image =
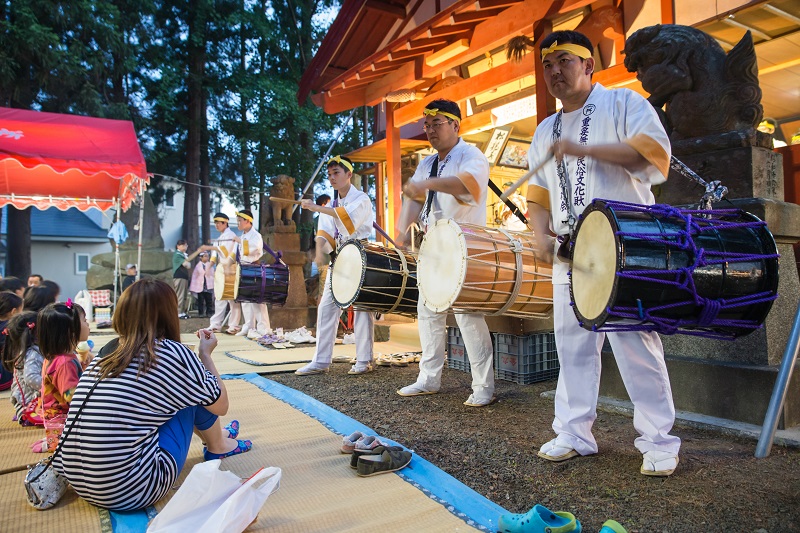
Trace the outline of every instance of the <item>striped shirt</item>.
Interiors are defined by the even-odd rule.
[[[78,420],[65,441],[61,453],[53,463],[57,471],[64,474],[79,496],[100,507],[116,510],[131,510],[144,508],[162,498],[173,485],[179,473],[174,459],[159,447],[158,429],[181,409],[196,405],[209,406],[219,398],[221,391],[217,378],[206,369],[195,354],[178,342],[164,339],[156,344],[157,364],[149,371],[137,377],[138,360],[133,361],[119,377],[103,379],[95,388]],[[94,368],[98,358],[88,366],[81,378],[71,404],[65,431],[86,399],[86,395],[96,380]]]

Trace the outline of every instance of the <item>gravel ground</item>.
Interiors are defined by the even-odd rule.
[[[683,439],[680,466],[670,478],[653,478],[640,475],[641,456],[632,444],[637,435],[630,417],[621,414],[600,412],[593,428],[601,453],[556,464],[536,458],[537,447],[552,438],[553,401],[539,396],[542,392],[555,389],[555,380],[524,386],[497,380],[497,403],[484,408],[469,408],[462,405],[470,393],[470,375],[446,368],[440,394],[410,398],[399,397],[394,391],[415,381],[418,367],[379,367],[369,375],[347,376],[348,364],[335,364],[329,374],[310,376],[282,374],[267,377],[309,395],[376,430],[381,435],[401,443],[494,502],[513,512],[524,512],[537,503],[552,509],[573,512],[583,525],[583,532],[598,532],[605,520],[616,519],[631,532],[746,532],[769,533],[800,531],[800,450],[775,447],[767,459],[754,459],[755,441],[728,436],[716,431],[677,427],[674,432]],[[186,332],[205,324],[198,320],[181,321]]]

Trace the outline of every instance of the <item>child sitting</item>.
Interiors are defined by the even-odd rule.
[[[11,403],[15,410],[16,420],[23,426],[42,425],[40,394],[41,390],[43,358],[36,344],[36,329],[37,313],[27,311],[15,315],[4,330],[7,334],[5,345],[2,352],[2,360],[3,366],[14,374],[12,388]]]
[[[87,340],[89,335],[89,325],[82,307],[68,299],[67,302],[50,304],[40,311],[38,318],[38,339],[40,351],[45,359],[42,370],[42,399],[44,424],[47,430],[49,423],[54,426],[65,420],[77,384],[84,368],[74,352],[79,342]],[[34,452],[54,451],[57,444],[57,439],[46,439],[31,446]]]
[[[22,297],[10,291],[3,290],[0,294],[0,352],[1,354],[7,337],[5,333],[3,333],[6,328],[8,322],[13,315],[22,311],[23,305]],[[0,365],[0,391],[9,390],[13,382],[13,369],[6,369],[4,365]],[[0,288],[1,288],[3,280],[0,280]]]

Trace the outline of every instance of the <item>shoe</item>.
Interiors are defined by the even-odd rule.
[[[354,364],[357,362],[352,356],[342,355],[336,355],[332,357],[332,362],[335,363],[349,363]]]
[[[484,407],[490,405],[496,401],[496,397],[492,396],[491,398],[487,399],[476,399],[474,394],[471,394],[465,402],[463,402],[463,405],[471,407]]]
[[[250,330],[250,328],[243,328],[234,334],[236,335],[234,336],[247,336]]]
[[[326,373],[329,371],[329,367],[324,367],[318,366],[312,362],[307,365],[296,370],[294,374],[301,375],[312,375]]]
[[[222,328],[212,327],[210,328],[209,328],[212,332],[217,333],[218,333],[222,332]]]
[[[556,438],[548,442],[541,447],[537,454],[541,458],[554,462],[560,462],[570,459],[579,455],[579,453],[571,447],[571,445],[556,437]]]
[[[343,339],[343,344],[347,345],[348,344],[355,344],[356,342],[354,333],[347,333],[349,334],[344,334]]]
[[[232,335],[236,335],[240,330],[240,328],[236,327],[230,327],[224,332],[227,334]]]
[[[358,458],[357,463],[357,475],[361,477],[367,477],[396,471],[405,467],[411,462],[413,453],[401,450],[384,450],[381,455],[363,455]]]
[[[341,452],[345,454],[352,454],[354,451],[356,442],[366,436],[358,430],[350,435],[343,437],[343,443],[341,448]]]
[[[348,373],[348,374],[353,375],[365,374],[373,371],[373,367],[371,363],[361,363],[359,362],[352,366]]]
[[[252,446],[252,442],[249,440],[238,440],[238,445],[235,449],[230,451],[226,453],[220,454],[213,453],[208,451],[208,450],[205,446],[203,450],[204,460],[207,461],[216,459],[220,459],[247,452],[251,450]]]
[[[373,449],[368,451],[354,450],[354,451],[351,457],[350,466],[353,469],[357,469],[358,464],[358,460],[361,456],[368,455],[382,455],[384,451],[388,450],[393,451],[403,451],[403,448],[400,446],[378,446]]]
[[[626,529],[620,524],[614,520],[607,520],[603,525],[599,533],[627,533]]]
[[[255,340],[260,338],[263,336],[256,330],[249,330],[246,335],[248,339]]]
[[[378,453],[373,451],[378,447],[383,446],[385,447],[389,445],[381,441],[375,436],[365,436],[360,437],[356,442],[354,446],[354,452],[369,453]]]
[[[240,429],[240,424],[238,420],[232,420],[228,425],[223,428],[228,431],[229,435],[228,438],[232,439],[236,439],[238,437]]]
[[[640,473],[647,476],[662,477],[670,476],[675,470],[679,461],[679,457],[675,454],[670,452],[656,451],[650,451],[643,454],[643,462],[640,469]]]
[[[535,505],[531,510],[523,514],[515,514],[509,513],[501,515],[498,521],[498,532],[504,533],[581,533],[581,525],[570,512],[553,512],[540,505]]]
[[[434,394],[438,393],[438,390],[432,391],[426,389],[415,383],[397,390],[397,394],[408,397],[409,396],[416,396]]]

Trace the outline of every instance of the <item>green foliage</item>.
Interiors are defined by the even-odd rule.
[[[299,190],[309,178],[347,114],[330,116],[309,102],[301,106],[297,100],[298,84],[333,19],[339,2],[332,0],[198,0],[191,2],[175,0],[27,0],[0,3],[0,105],[134,121],[150,173],[181,177],[187,176],[187,153],[191,150],[189,130],[191,86],[200,87],[207,124],[207,139],[200,140],[202,152],[207,154],[211,184],[234,189],[244,189],[250,199],[269,187],[271,178],[279,174],[294,176]],[[350,124],[335,153],[342,153],[363,144],[359,131]],[[192,68],[190,62],[200,49],[205,68]],[[229,193],[233,202],[243,201],[243,194]]]

